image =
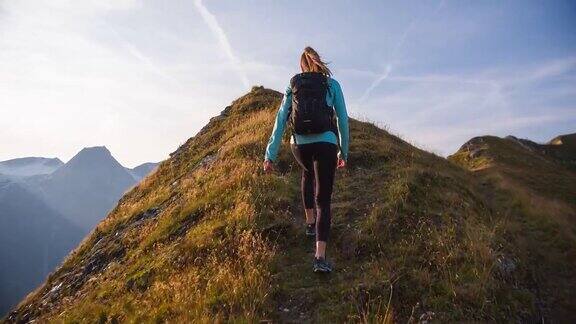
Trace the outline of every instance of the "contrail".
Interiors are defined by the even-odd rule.
[[[360,103],[364,102],[375,88],[383,81],[388,77],[391,71],[392,66],[389,63],[386,67],[384,72],[374,81],[372,83],[366,90],[362,96],[360,97],[359,102]]]
[[[250,87],[250,83],[242,66],[242,63],[234,53],[231,46],[227,36],[223,29],[222,29],[215,16],[203,5],[202,0],[196,0],[194,3],[202,17],[205,22],[217,38],[220,45],[222,49],[228,57],[230,61],[234,66],[242,82],[247,89]]]
[[[408,26],[402,34],[398,42],[392,51],[390,57],[390,61],[394,62],[393,61],[404,44],[409,34],[415,27],[423,18],[423,15],[417,18],[413,18]],[[372,91],[376,88],[390,75],[392,68],[392,63],[386,65],[385,69],[381,75],[377,79],[373,81],[360,98],[359,97],[358,104],[363,103],[370,95]],[[436,15],[439,11],[445,4],[445,0],[441,0],[432,13],[432,16]]]

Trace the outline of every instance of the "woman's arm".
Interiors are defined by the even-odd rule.
[[[287,119],[289,113],[291,108],[292,94],[290,85],[288,85],[285,90],[284,96],[278,111],[275,122],[273,130],[266,148],[265,156],[265,160],[275,161],[279,150]]]
[[[349,142],[349,132],[348,117],[344,98],[342,90],[340,84],[336,80],[332,79],[333,83],[334,97],[334,108],[336,112],[337,122],[339,137],[340,150],[339,155],[343,160],[347,161],[348,156]]]

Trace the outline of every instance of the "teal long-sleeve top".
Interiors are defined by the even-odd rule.
[[[326,96],[326,101],[328,106],[333,107],[336,113],[338,131],[339,139],[333,131],[327,131],[322,133],[305,135],[294,134],[290,140],[290,144],[305,144],[317,142],[327,142],[339,145],[340,151],[337,155],[346,161],[348,157],[349,137],[349,132],[348,117],[344,98],[340,84],[334,79],[330,77],[328,80],[328,90]],[[287,85],[283,98],[277,114],[273,130],[268,143],[265,154],[265,159],[275,162],[279,150],[286,124],[288,115],[291,108],[292,94],[290,85]]]

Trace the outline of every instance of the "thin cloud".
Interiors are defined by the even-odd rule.
[[[453,126],[448,129],[444,127],[428,127],[417,133],[417,137],[425,139],[428,145],[440,148],[448,143],[452,144],[441,150],[443,155],[451,154],[460,145],[470,138],[475,136],[490,135],[504,136],[515,133],[523,128],[533,126],[541,126],[547,124],[569,120],[576,120],[576,108],[568,109],[560,109],[556,107],[550,107],[550,109],[556,109],[556,115],[541,114],[526,116],[515,116],[501,117],[497,120],[490,119],[488,116],[482,120],[472,120],[457,126]],[[487,123],[488,119],[491,122]]]
[[[243,84],[246,88],[250,88],[250,82],[243,68],[242,63],[238,57],[234,53],[231,46],[227,36],[225,32],[218,22],[216,18],[204,5],[201,0],[196,0],[194,3],[197,9],[201,15],[204,21],[208,26],[214,35],[217,37],[219,45],[235,68]]]
[[[374,120],[385,120],[394,132],[401,130],[412,143],[417,143],[428,150],[432,149],[442,155],[452,153],[463,143],[474,136],[489,134],[501,136],[512,134],[538,140],[532,133],[531,129],[538,127],[545,129],[552,125],[570,124],[576,117],[576,109],[573,104],[574,92],[570,90],[571,81],[565,78],[574,70],[574,58],[566,57],[530,66],[523,65],[512,68],[502,66],[497,69],[479,70],[472,74],[443,74],[400,76],[389,77],[387,81],[395,84],[394,91],[374,97],[362,111]],[[574,131],[561,125],[557,133]],[[546,87],[550,82],[554,82],[555,86],[552,90]],[[527,96],[526,93],[538,93],[538,96]]]
[[[142,63],[151,71],[164,79],[177,86],[182,87],[182,84],[176,79],[167,73],[161,68],[156,65],[149,56],[146,55],[130,42],[125,39],[116,29],[110,26],[107,26],[109,30],[113,33],[116,38],[128,52]]]

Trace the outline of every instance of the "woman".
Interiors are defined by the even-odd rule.
[[[310,47],[306,47],[300,59],[301,73],[294,76],[286,90],[275,121],[274,128],[267,146],[263,167],[266,172],[273,171],[286,123],[290,116],[294,130],[290,142],[293,155],[302,168],[301,189],[306,218],[306,235],[316,236],[316,250],[313,265],[314,272],[321,272],[328,273],[332,271],[332,265],[326,261],[326,248],[331,222],[331,199],[336,168],[344,168],[347,163],[349,140],[348,118],[344,99],[340,85],[335,79],[331,78],[332,73],[316,51]],[[298,106],[303,106],[303,96],[312,93],[321,93],[322,100],[307,101],[317,103],[322,101],[323,109],[316,109],[329,117],[335,113],[337,118],[330,118],[332,127],[314,128],[324,130],[320,132],[307,131],[297,124],[296,117],[307,109]],[[307,92],[301,89],[307,85],[313,87]],[[313,89],[325,89],[324,93]],[[314,211],[314,203],[316,207],[316,218]]]

